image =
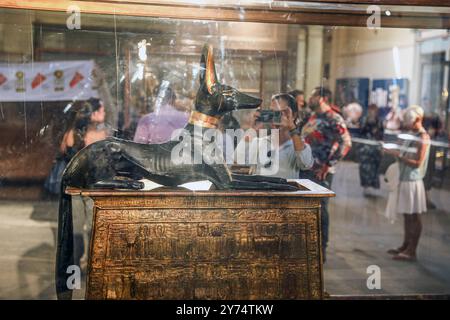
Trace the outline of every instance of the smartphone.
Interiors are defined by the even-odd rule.
[[[281,111],[265,110],[261,110],[260,113],[260,114],[256,119],[257,122],[270,123],[281,123],[281,119],[282,113]]]

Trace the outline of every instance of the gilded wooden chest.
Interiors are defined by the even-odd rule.
[[[320,237],[320,198],[333,196],[332,192],[307,180],[297,180],[303,190],[297,192],[211,191],[194,192],[189,190],[117,191],[69,190],[71,194],[80,194],[92,197],[94,201],[94,215],[88,271],[86,299],[321,299],[323,295],[323,285]]]

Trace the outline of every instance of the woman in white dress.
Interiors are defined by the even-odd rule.
[[[427,167],[430,147],[430,138],[422,124],[424,112],[420,106],[410,106],[405,111],[403,121],[404,129],[410,130],[409,134],[402,135],[404,141],[401,150],[393,150],[385,149],[385,152],[391,154],[397,158],[399,163],[399,175],[397,213],[404,215],[404,241],[402,245],[395,249],[391,249],[387,252],[393,255],[393,260],[416,261],[416,251],[419,241],[422,229],[421,214],[427,212],[425,190],[423,182]]]

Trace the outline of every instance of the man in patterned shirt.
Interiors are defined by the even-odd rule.
[[[314,163],[313,168],[309,171],[300,171],[300,178],[304,178],[312,180],[330,189],[335,165],[347,154],[351,147],[351,138],[346,126],[343,118],[335,111],[331,108],[331,91],[323,87],[317,87],[313,91],[309,100],[309,106],[313,112],[307,123],[303,127],[302,132],[302,136],[311,147],[314,159]],[[328,197],[322,200],[321,209],[322,247],[324,260],[326,260],[326,249],[328,241],[329,220],[328,205]]]

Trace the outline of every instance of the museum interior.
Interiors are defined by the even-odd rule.
[[[234,88],[240,93],[262,99],[259,109],[270,109],[275,95],[287,93],[297,101],[300,121],[318,87],[330,89],[329,103],[345,124],[351,138],[351,148],[332,169],[333,181],[326,187],[336,195],[328,200],[329,226],[328,245],[318,266],[309,260],[299,263],[300,273],[314,278],[314,267],[319,268],[319,297],[403,296],[408,297],[450,295],[450,155],[449,151],[450,27],[450,9],[449,5],[382,8],[379,17],[369,23],[365,5],[326,6],[314,1],[311,7],[291,3],[275,8],[262,1],[249,1],[241,6],[223,4],[220,9],[193,1],[174,0],[172,5],[154,5],[155,1],[112,1],[112,7],[91,5],[92,1],[72,1],[78,5],[69,8],[46,1],[28,1],[23,7],[0,2],[0,249],[0,299],[55,299],[55,261],[58,239],[58,211],[62,190],[50,190],[48,183],[58,162],[69,131],[84,102],[92,98],[100,99],[104,108],[103,133],[127,141],[135,141],[144,117],[154,113],[154,119],[161,119],[160,132],[177,125],[171,122],[174,113],[190,114],[198,102],[198,89],[202,84],[204,48],[208,45],[207,72],[215,65],[216,81]],[[387,252],[403,242],[403,216],[391,216],[387,213],[392,189],[387,171],[397,159],[381,147],[376,155],[367,157],[367,147],[387,146],[404,133],[405,115],[411,106],[421,106],[424,127],[431,140],[426,180],[426,211],[421,214],[421,237],[414,260],[400,261]],[[81,288],[73,291],[73,299],[96,297],[100,281],[96,272],[102,250],[106,250],[106,266],[115,266],[113,256],[129,255],[131,260],[143,259],[130,237],[156,238],[141,246],[158,246],[158,252],[168,251],[157,232],[177,235],[170,223],[148,222],[148,229],[117,229],[128,221],[108,225],[104,241],[126,241],[129,252],[102,249],[102,206],[110,207],[102,195],[88,192],[76,203],[72,199],[73,215],[87,215],[79,230],[84,252],[80,252]],[[268,295],[244,295],[246,287],[230,280],[228,297],[272,297],[271,286],[283,286],[288,277],[271,282],[284,267],[255,272],[252,276],[271,280],[257,280],[257,291]],[[217,226],[215,233],[240,239],[241,252],[228,259],[242,263],[252,240],[256,249],[271,254],[270,233],[257,239],[268,248],[258,249],[256,237],[249,240],[251,226],[240,233],[232,228]],[[135,277],[143,277],[133,298],[178,297],[173,289],[166,297],[158,284],[164,272],[158,271],[150,276],[139,270]],[[125,277],[117,273],[104,278],[102,298],[128,298]],[[237,109],[231,112],[225,127],[247,129],[254,127],[255,109]],[[147,206],[152,196],[147,194],[143,198],[134,190],[135,205],[123,204],[131,198],[110,201],[130,208],[118,208],[126,214],[135,207]],[[233,271],[230,262],[219,258],[223,266],[206,270],[224,281]],[[365,136],[364,125],[374,109],[381,134]],[[180,279],[176,272],[199,273],[202,266],[191,267],[192,255],[186,254],[182,270],[175,269],[170,276]],[[220,297],[219,291],[200,284],[193,291],[196,298]],[[157,213],[170,220],[171,209],[180,204],[168,196]],[[271,206],[276,221],[276,205],[286,209],[292,201],[271,194]],[[229,208],[238,217],[254,212],[256,199],[241,204],[246,213]],[[227,194],[217,191],[219,199],[209,202],[224,208],[243,194],[236,193],[230,200],[219,200]],[[200,240],[201,226],[197,226],[195,246],[219,245],[211,240]],[[170,89],[173,109],[166,110],[161,88]],[[92,232],[92,204],[85,199],[93,194],[96,209],[95,232]],[[197,212],[179,213],[183,205],[172,213],[195,221]],[[380,272],[382,281],[369,282],[374,269]],[[246,166],[229,164],[230,171],[245,172]],[[375,172],[375,182],[367,184],[366,170]],[[307,290],[314,292],[315,279],[304,285]],[[289,293],[297,288],[285,288],[287,297],[305,297]],[[278,224],[279,237],[290,231]],[[181,249],[175,246],[174,239],[167,240],[174,252]],[[362,12],[362,18],[354,18],[352,11]],[[317,201],[303,198],[306,204],[315,205]],[[199,199],[185,204],[202,206]],[[190,234],[189,226],[178,234]],[[87,282],[91,287],[89,296],[85,293]],[[92,259],[90,250],[100,250]],[[129,220],[139,213],[130,213]]]

